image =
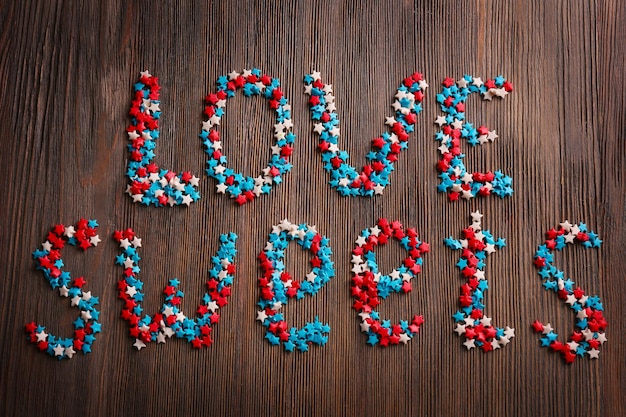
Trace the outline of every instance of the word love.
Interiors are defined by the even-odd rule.
[[[142,239],[131,229],[117,230],[112,236],[120,251],[114,261],[123,270],[117,284],[118,297],[123,303],[121,317],[127,324],[136,349],[141,350],[151,343],[164,343],[172,337],[185,340],[197,349],[213,345],[212,328],[219,322],[221,309],[228,304],[236,271],[235,263],[237,235],[233,233],[222,234],[206,278],[206,291],[192,318],[180,309],[184,297],[178,278],[170,279],[163,290],[164,302],[157,312],[147,315],[143,309],[144,285],[140,277]],[[265,329],[265,338],[271,345],[282,345],[286,351],[306,352],[311,345],[324,345],[329,341],[330,326],[316,317],[301,328],[291,327],[280,311],[291,300],[314,296],[335,274],[330,241],[314,227],[304,223],[297,225],[285,219],[272,227],[265,246],[258,256],[262,272],[258,280],[260,296],[256,318]],[[358,313],[361,331],[367,335],[367,344],[384,347],[405,344],[418,334],[425,317],[419,313],[393,324],[376,310],[390,293],[410,293],[414,280],[424,267],[424,255],[430,251],[430,245],[420,240],[415,229],[381,218],[375,225],[362,230],[355,242],[351,260],[352,268],[351,294],[354,308]],[[97,221],[80,219],[75,226],[55,225],[41,247],[33,252],[36,268],[42,271],[50,286],[81,312],[74,322],[74,337],[63,338],[47,333],[44,326],[33,322],[24,326],[29,340],[41,351],[59,359],[70,359],[78,352],[89,353],[101,327],[97,307],[99,299],[86,289],[87,281],[82,277],[72,279],[69,271],[65,271],[61,253],[67,244],[86,250],[98,246]],[[574,310],[577,325],[567,342],[559,341],[552,327],[537,320],[531,326],[541,335],[540,344],[562,354],[567,364],[579,357],[598,358],[600,347],[606,341],[605,332],[607,325],[600,299],[596,296],[589,296],[553,264],[553,250],[563,250],[568,244],[580,243],[584,248],[599,248],[603,241],[583,223],[574,225],[566,221],[547,232],[547,239],[538,248],[533,260],[546,290],[552,290]],[[505,240],[482,229],[482,213],[471,213],[472,223],[461,232],[460,238],[449,237],[443,240],[447,247],[461,253],[457,265],[465,282],[460,286],[459,309],[453,315],[455,332],[463,338],[466,349],[479,348],[486,353],[506,346],[516,334],[513,328],[495,326],[485,312],[484,298],[488,283],[484,269],[486,257],[505,247]],[[398,240],[407,257],[386,276],[379,271],[375,250],[392,239]],[[294,277],[285,268],[285,251],[292,240],[311,254],[310,271],[305,277]]]
[[[280,80],[263,73],[258,68],[239,73],[234,71],[218,78],[216,91],[206,96],[200,138],[208,157],[206,174],[217,181],[216,190],[218,194],[227,194],[241,206],[264,194],[268,194],[292,168],[289,159],[293,151],[296,137],[293,132],[292,109],[281,87]],[[332,85],[323,81],[318,71],[304,76],[305,93],[308,97],[314,132],[319,136],[319,145],[325,170],[330,174],[330,186],[344,196],[379,196],[390,182],[390,175],[401,152],[408,148],[408,141],[421,112],[424,92],[428,85],[421,74],[416,72],[404,79],[398,88],[392,106],[395,113],[384,120],[389,130],[371,140],[371,150],[366,157],[367,161],[360,171],[348,163],[349,154],[340,148],[341,131]],[[446,193],[451,201],[495,194],[503,199],[513,193],[512,178],[499,171],[468,172],[463,162],[465,156],[461,150],[461,140],[465,139],[472,147],[493,141],[498,135],[484,126],[476,128],[465,118],[466,102],[470,94],[478,94],[485,100],[504,96],[513,91],[512,84],[500,75],[484,82],[479,78],[466,75],[457,81],[447,77],[442,83],[442,91],[436,97],[443,114],[435,119],[439,129],[435,136],[440,145],[441,158],[437,164],[440,181],[437,191]],[[135,202],[154,207],[189,205],[201,198],[198,189],[199,178],[189,172],[176,172],[159,166],[154,161],[157,140],[160,136],[159,121],[161,114],[158,79],[145,70],[135,85],[129,113],[131,120],[127,129],[129,158],[126,174],[130,181],[126,190]],[[245,97],[262,96],[276,115],[269,162],[258,176],[247,176],[228,167],[227,157],[222,150],[222,138],[218,129],[228,101],[240,89]]]

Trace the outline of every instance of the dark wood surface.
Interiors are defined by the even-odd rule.
[[[0,7],[1,240],[0,313],[0,414],[8,416],[274,415],[315,416],[626,416],[626,334],[624,301],[626,281],[625,77],[626,10],[621,1],[505,1],[327,2],[154,2],[6,1]],[[199,138],[203,100],[221,74],[253,67],[279,78],[293,109],[296,138],[292,172],[271,193],[241,208],[215,192],[215,182],[204,174],[206,158]],[[230,301],[214,331],[214,346],[197,351],[181,339],[135,351],[117,299],[114,230],[132,226],[143,240],[142,266],[147,312],[160,308],[165,281],[177,276],[186,295],[182,309],[192,312],[204,291],[203,282],[220,233],[232,231],[239,235],[236,276]],[[303,75],[317,68],[334,87],[345,148],[360,167],[372,138],[382,132],[396,88],[405,76],[420,70],[429,84],[422,114],[384,194],[373,198],[343,198],[328,186],[303,91]],[[288,304],[287,318],[298,326],[318,315],[333,328],[327,346],[289,354],[263,340],[264,329],[255,319],[259,269],[256,259],[272,227],[282,219],[311,224],[330,239],[337,275],[314,298]],[[374,225],[379,216],[399,220],[432,245],[410,295],[393,295],[381,305],[381,312],[393,320],[423,313],[426,323],[409,345],[384,349],[366,345],[350,295],[350,254],[360,230]],[[468,118],[495,128],[500,136],[494,144],[467,150],[468,168],[501,169],[513,177],[515,192],[511,198],[486,198],[451,203],[437,191],[436,95],[444,78],[465,74],[489,78],[503,73],[516,88],[505,100],[486,103],[472,96],[468,102]],[[25,340],[24,325],[34,320],[58,335],[70,336],[76,310],[52,291],[30,256],[55,223],[74,224],[81,217],[98,219],[101,245],[85,254],[65,249],[63,257],[73,276],[84,275],[93,294],[100,297],[102,331],[89,354],[60,362],[40,353]],[[565,220],[586,222],[605,241],[599,250],[584,250],[579,244],[557,254],[556,263],[581,287],[602,299],[609,324],[599,360],[579,360],[568,366],[558,355],[541,348],[530,324],[536,319],[551,322],[563,340],[574,327],[574,316],[564,303],[543,289],[532,258],[546,231]],[[162,119],[156,162],[175,170],[189,170],[200,177],[201,200],[189,207],[152,208],[136,205],[126,193],[126,129],[133,82],[145,68],[160,78]],[[445,236],[458,236],[476,209],[484,214],[483,227],[507,239],[507,246],[487,260],[486,310],[496,325],[516,328],[512,344],[495,352],[467,351],[452,328],[462,278],[455,266],[458,256],[442,244]],[[244,99],[241,94],[229,102],[222,128],[225,150],[233,167],[254,175],[266,162],[273,116],[262,99]],[[293,245],[287,251],[287,266],[296,276],[306,275],[308,255]],[[389,272],[403,256],[399,245],[394,243],[378,250],[381,270]]]

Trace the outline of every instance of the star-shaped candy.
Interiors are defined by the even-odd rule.
[[[159,124],[160,112],[159,92],[160,88],[158,78],[153,76],[147,70],[142,72],[138,81],[134,86],[134,91],[129,112],[130,122],[127,131],[129,142],[127,146],[129,155],[126,174],[130,181],[125,191],[132,197],[134,202],[150,206],[161,207],[167,205],[189,205],[199,199],[200,195],[197,189],[198,179],[189,172],[176,173],[167,169],[160,168],[153,160],[155,156],[156,142],[160,135]]]

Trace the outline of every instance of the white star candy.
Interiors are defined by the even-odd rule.
[[[464,123],[463,120],[455,119],[452,125],[455,129],[462,129]]]
[[[257,312],[256,320],[260,321],[262,324],[268,317],[267,313],[263,310],[261,310]]]
[[[593,348],[587,351],[588,356],[589,354],[590,359],[598,359],[600,351],[596,349]]]
[[[73,348],[73,346],[70,346],[64,349],[64,355],[71,359],[76,352],[75,351]]]
[[[543,330],[542,333],[544,334],[548,334],[553,331],[553,329],[549,322],[547,324],[543,326]]]
[[[475,222],[480,223],[483,216],[480,212],[480,211],[477,210],[477,211],[471,213],[472,221]]]
[[[55,357],[56,356],[61,356],[64,354],[65,350],[65,348],[59,344],[57,344],[53,349]]]
[[[476,347],[474,339],[467,339],[463,344],[467,349],[468,350],[469,350]]]
[[[146,344],[142,341],[140,339],[136,339],[135,343],[133,345],[137,350],[141,350],[141,349],[146,347]]]

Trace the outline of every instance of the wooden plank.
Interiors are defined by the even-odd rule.
[[[0,8],[0,94],[2,205],[0,245],[4,250],[0,288],[0,415],[124,416],[129,415],[377,415],[487,415],[626,416],[624,311],[626,252],[624,76],[625,13],[620,1],[499,1],[495,0],[367,3],[318,1],[305,2],[191,1],[176,5],[151,2],[6,1]],[[215,191],[215,182],[204,174],[206,157],[199,140],[204,96],[213,89],[218,76],[254,66],[279,79],[292,107],[296,138],[292,170],[272,192],[241,208]],[[141,274],[145,284],[145,312],[159,310],[166,280],[177,276],[185,293],[184,310],[191,316],[204,291],[204,281],[221,233],[232,231],[239,234],[236,276],[230,301],[213,331],[214,346],[198,351],[178,339],[135,352],[115,289],[122,270],[113,263],[118,252],[110,235],[129,226],[143,238]],[[286,319],[298,327],[317,315],[332,328],[328,344],[305,353],[287,353],[263,340],[264,329],[255,319],[260,269],[256,260],[273,226],[283,218],[316,226],[331,242],[336,276],[314,297],[285,306]],[[396,89],[406,75],[419,70],[430,84],[408,150],[402,153],[383,196],[346,199],[330,188],[317,147],[302,79],[314,68],[334,87],[344,146],[354,166],[362,166],[370,139],[382,133]],[[432,245],[410,294],[390,296],[379,309],[391,321],[422,314],[426,321],[418,335],[404,347],[368,347],[350,298],[350,256],[357,236],[381,217],[400,221]],[[507,199],[493,197],[452,203],[437,191],[436,98],[445,77],[460,78],[464,73],[486,79],[501,74],[514,83],[515,91],[504,99],[485,103],[473,96],[468,101],[467,119],[494,128],[500,137],[492,144],[475,149],[464,148],[468,169],[500,169],[513,177],[515,193]],[[70,336],[76,310],[52,292],[30,256],[55,223],[73,223],[82,217],[98,219],[101,245],[85,254],[67,249],[62,255],[73,276],[84,275],[93,294],[99,295],[102,329],[90,354],[59,363],[26,342],[23,325],[34,320],[55,334]],[[564,302],[544,290],[531,260],[546,231],[566,219],[586,222],[605,241],[598,251],[575,246],[557,254],[555,263],[582,288],[602,299],[609,327],[599,360],[580,359],[568,366],[558,355],[541,348],[530,324],[536,319],[552,323],[563,341],[575,322]],[[188,170],[200,177],[201,200],[187,208],[150,208],[134,204],[126,194],[126,128],[133,83],[144,68],[159,77],[161,85],[161,132],[154,161],[175,171]],[[506,239],[508,245],[487,260],[486,312],[498,326],[517,329],[512,343],[496,352],[467,351],[453,330],[459,287],[464,281],[455,265],[459,255],[444,247],[443,238],[460,236],[475,209],[484,213],[483,227]],[[221,126],[225,154],[235,170],[256,173],[266,164],[274,116],[262,99],[230,99]],[[381,272],[389,273],[404,256],[394,241],[376,251]],[[287,249],[287,268],[296,278],[307,274],[309,255],[293,245]]]

